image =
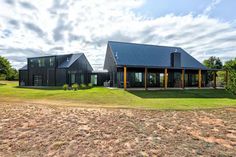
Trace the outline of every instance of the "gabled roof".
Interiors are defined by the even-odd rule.
[[[59,68],[68,68],[78,59],[84,54],[82,53],[75,53],[77,54],[62,55],[57,55],[47,56],[33,57],[34,58],[50,57],[61,56],[67,56],[67,59],[56,67]],[[25,66],[19,69],[20,70],[28,70],[28,66],[26,64]]]
[[[26,65],[19,69],[20,70],[28,70],[28,68],[27,63]]]
[[[71,54],[68,58],[68,60],[66,60],[62,63],[59,65],[58,64],[58,68],[69,68],[77,59],[83,55],[83,53],[78,53],[76,54]]]
[[[143,67],[143,66],[150,67],[171,67],[171,62],[170,57],[172,52],[177,52],[181,53],[181,67],[184,68],[203,69],[207,69],[206,67],[194,58],[181,48],[179,47],[158,46],[154,45],[139,44],[131,43],[117,42],[113,41],[109,41],[107,46],[111,49],[113,56],[113,57],[117,66],[124,66],[124,65],[128,66]]]

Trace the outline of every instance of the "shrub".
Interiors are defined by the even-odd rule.
[[[68,84],[65,84],[61,87],[65,90],[68,90],[69,88]]]
[[[82,89],[86,89],[87,86],[85,84],[81,84],[80,87]]]
[[[93,86],[92,82],[91,84],[90,82],[88,85],[88,88],[92,88]]]
[[[74,84],[71,86],[74,91],[78,90],[79,86],[76,82],[75,84]]]

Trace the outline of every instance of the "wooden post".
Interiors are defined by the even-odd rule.
[[[216,71],[214,71],[213,78],[214,83],[213,84],[213,88],[217,89],[216,88]]]
[[[145,90],[147,90],[147,68],[145,68],[145,73],[144,78],[145,80],[144,79],[145,83]]]
[[[183,68],[182,70],[181,81],[181,83],[183,90],[185,85],[184,84],[185,80],[183,79],[185,79],[184,74],[185,76],[185,72]]]
[[[202,79],[201,70],[200,68],[198,71],[198,88],[201,88]]]
[[[124,66],[124,82],[123,80],[124,84],[123,87],[124,85],[124,90],[127,90],[127,68],[128,67]]]
[[[167,89],[168,84],[167,86],[168,82],[167,69],[168,68],[165,68],[164,75],[164,89]]]
[[[226,82],[226,87],[228,85],[228,81],[229,75],[228,70],[226,70],[226,74],[225,78]]]

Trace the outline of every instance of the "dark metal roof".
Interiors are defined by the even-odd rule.
[[[19,69],[20,70],[28,70],[28,68],[27,63],[26,65]]]
[[[41,58],[48,57],[63,56],[68,56],[68,59],[67,59],[62,63],[60,65],[59,64],[57,68],[69,68],[77,59],[83,55],[83,53],[75,53],[77,54],[62,55],[57,55],[47,56],[33,57],[34,58]],[[28,66],[26,64],[25,66],[19,69],[20,70],[28,70]],[[32,59],[31,57],[30,59]]]
[[[58,68],[69,68],[77,59],[83,55],[83,53],[76,53],[78,54],[73,54],[68,57],[68,60],[64,61],[62,64],[58,65]]]
[[[158,46],[154,45],[139,44],[131,43],[117,42],[113,41],[109,41],[108,46],[110,47],[117,66],[125,66],[123,65],[129,66],[158,67],[171,67],[171,62],[170,57],[172,52],[177,52],[181,53],[181,67],[183,68],[204,69],[208,69],[202,64],[194,58],[181,48],[179,47]]]

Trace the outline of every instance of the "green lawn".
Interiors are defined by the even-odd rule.
[[[103,107],[109,107],[132,108],[140,108],[163,109],[182,109],[217,108],[231,106],[236,107],[236,96],[229,94],[225,90],[221,89],[213,90],[214,89],[188,90],[147,91],[124,91],[121,89],[109,89],[101,87],[95,87],[91,89],[74,91],[65,91],[61,89],[35,89],[21,88],[17,87],[17,82],[0,82],[0,99],[9,100],[9,101],[13,100],[34,101],[40,100],[58,102],[59,105],[79,106],[83,105]],[[6,83],[6,85],[2,84]]]

